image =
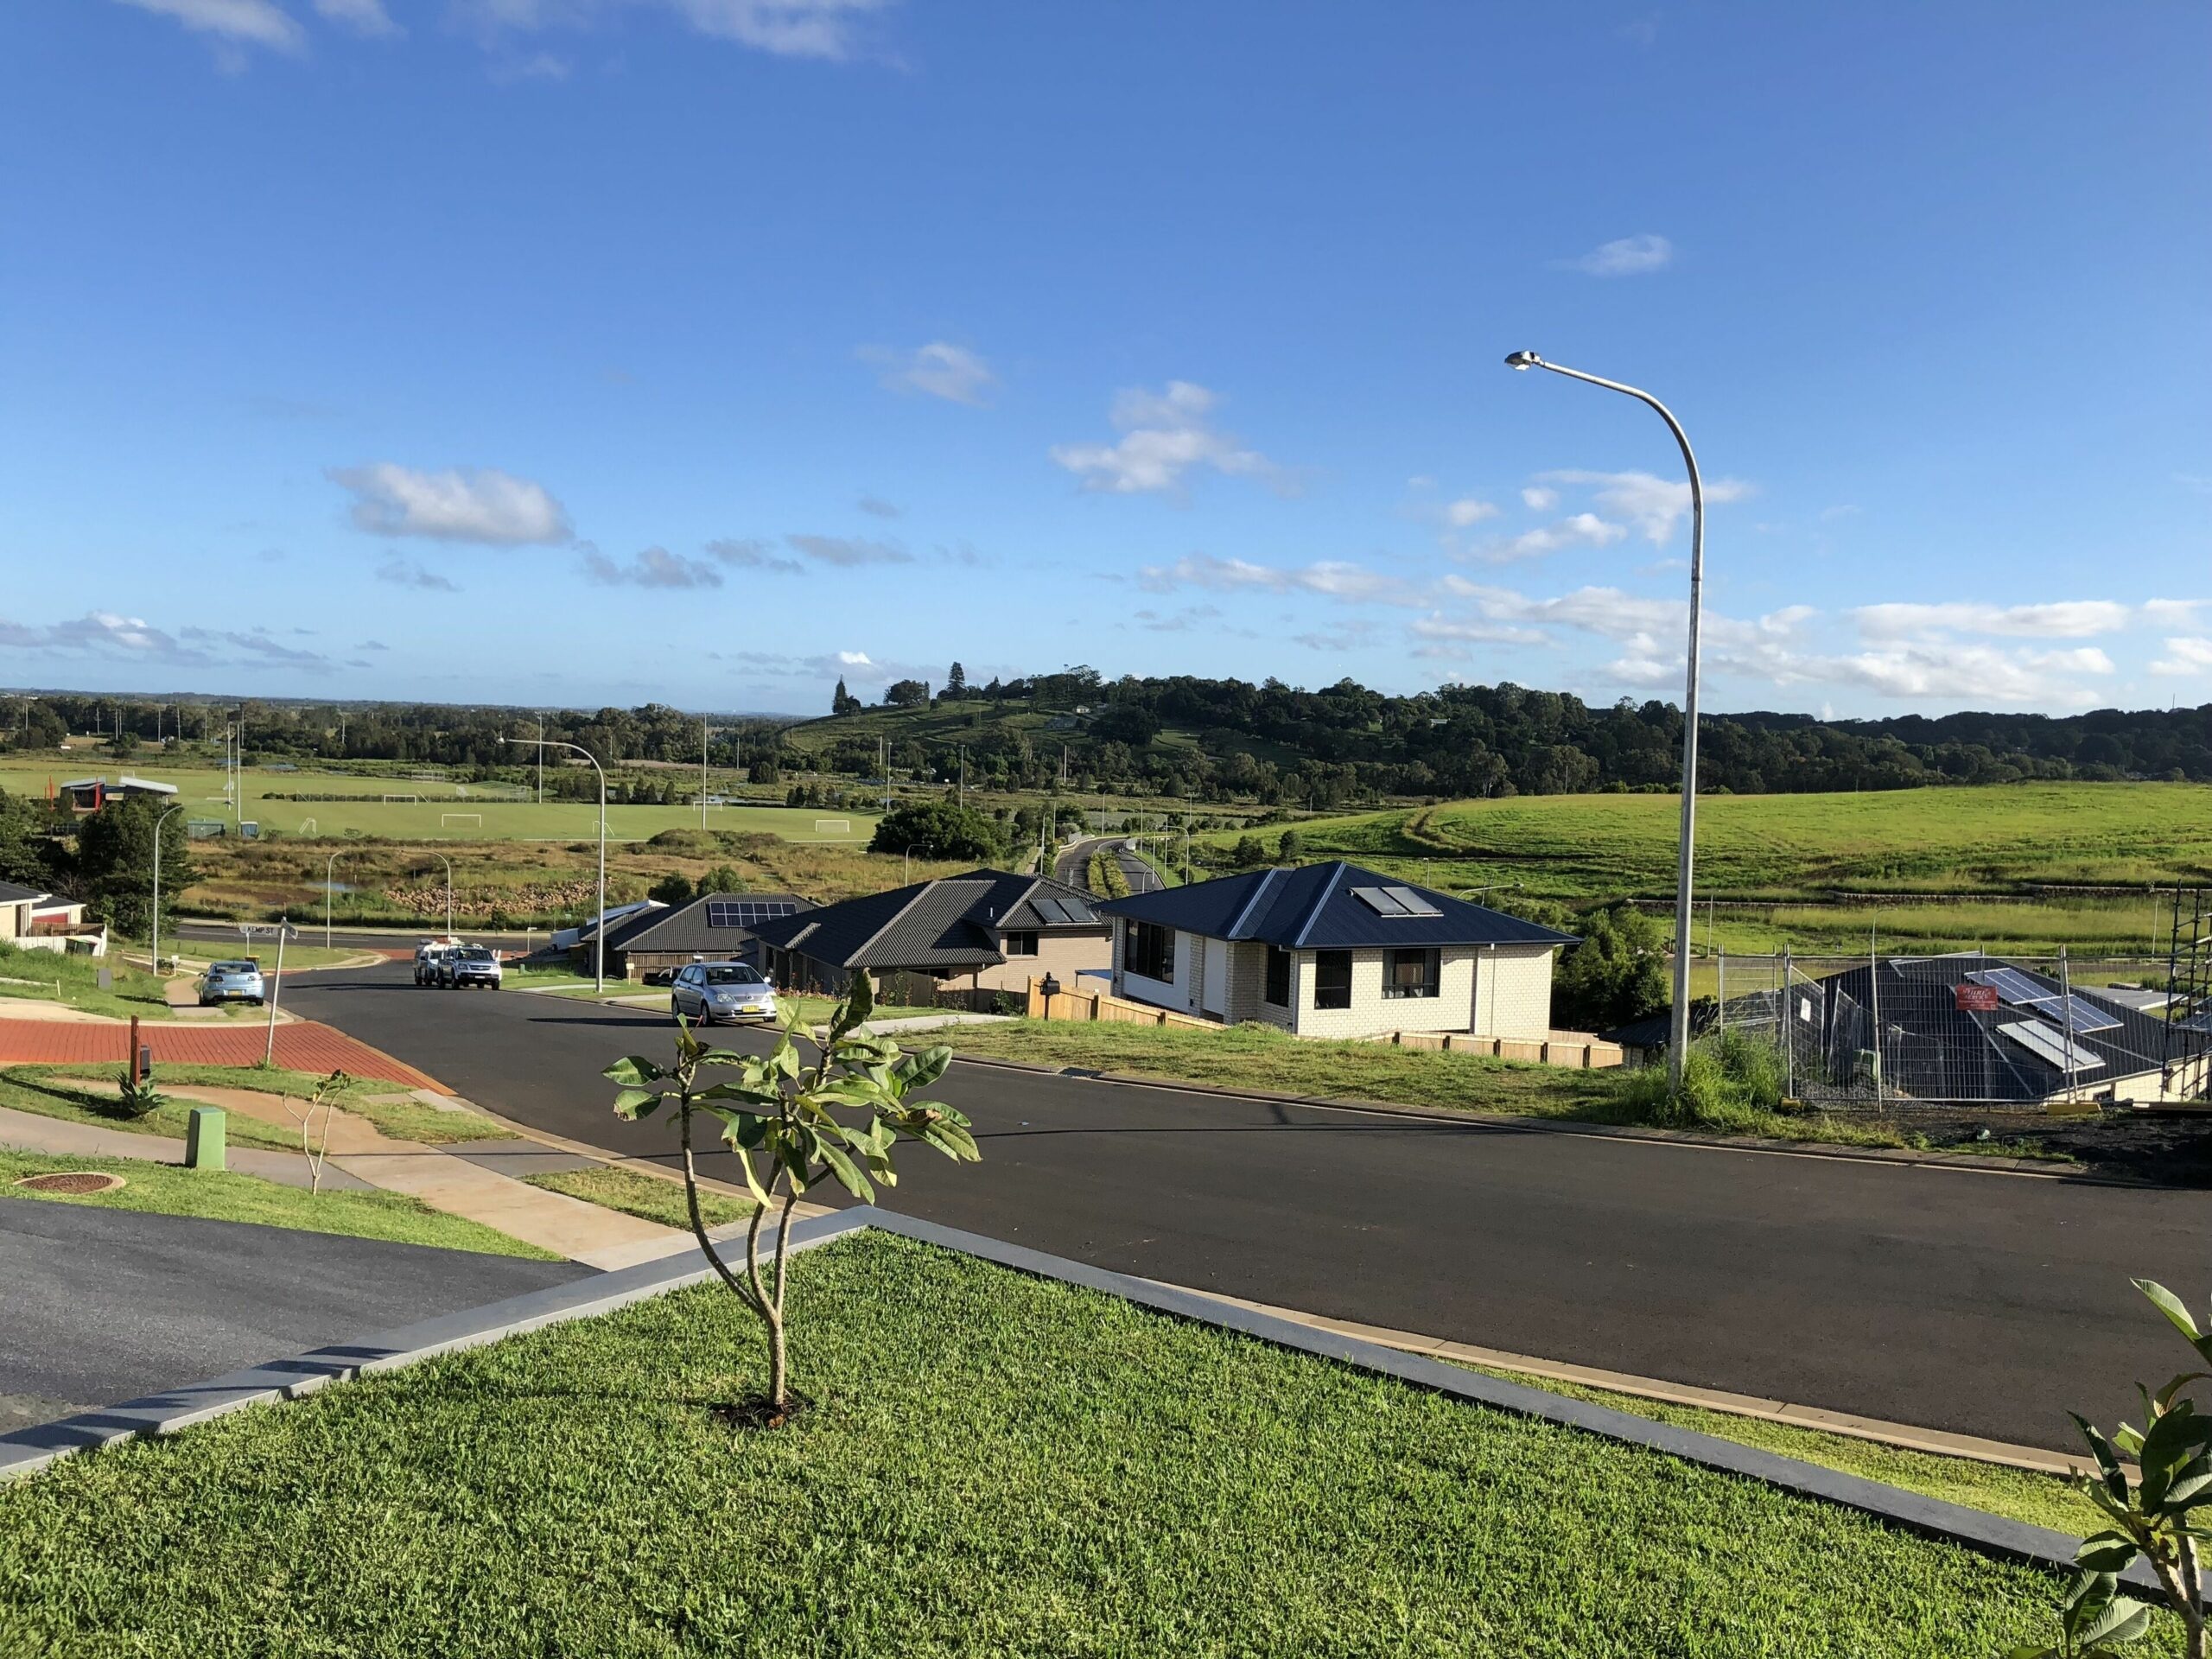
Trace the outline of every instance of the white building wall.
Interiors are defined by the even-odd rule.
[[[1551,1028],[1551,997],[1555,946],[1517,945],[1483,951],[1477,969],[1474,1031],[1477,1034],[1524,1037],[1546,1035]]]

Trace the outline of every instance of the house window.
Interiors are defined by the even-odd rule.
[[[1434,998],[1440,995],[1440,951],[1436,948],[1390,950],[1385,953],[1383,996],[1387,999]]]
[[[1352,954],[1348,949],[1315,951],[1314,1006],[1319,1009],[1344,1009],[1351,1007]]]
[[[1127,926],[1124,967],[1127,972],[1166,983],[1174,982],[1175,931],[1162,925],[1141,921],[1130,921]]]
[[[1264,1000],[1271,1005],[1288,1008],[1291,1005],[1291,976],[1292,957],[1288,950],[1269,945],[1267,951]]]
[[[1009,957],[1033,957],[1039,954],[1038,934],[1033,931],[1007,931],[1003,936],[1003,947],[1005,954]]]

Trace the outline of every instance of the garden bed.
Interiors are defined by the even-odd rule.
[[[2050,1630],[2059,1579],[1653,1451],[1516,1416],[874,1231],[821,1247],[794,1264],[796,1380],[816,1402],[786,1430],[733,1430],[717,1411],[759,1386],[756,1330],[719,1288],[688,1291],[150,1440],[77,1457],[0,1491],[0,1614],[66,1653],[879,1654],[1987,1654]]]

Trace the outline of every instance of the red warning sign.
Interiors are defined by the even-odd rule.
[[[1961,983],[1955,988],[1955,1007],[1960,1012],[1995,1012],[2001,1003],[1996,987],[1973,983]]]

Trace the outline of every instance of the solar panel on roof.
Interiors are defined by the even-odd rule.
[[[2191,1032],[2212,1032],[2212,1009],[2208,1009],[2172,1022],[2174,1028]]]
[[[2069,1047],[2062,1032],[2036,1020],[2003,1024],[1997,1028],[2001,1033],[2023,1046],[2055,1068],[2063,1071],[2069,1069]],[[2103,1067],[2105,1061],[2077,1042],[2070,1046],[2071,1071],[2078,1073]]]
[[[793,914],[797,906],[791,901],[716,899],[708,900],[706,907],[706,921],[709,927],[753,927],[767,920]]]
[[[1382,890],[1402,906],[1409,916],[1438,916],[1442,913],[1440,909],[1411,888],[1401,886],[1390,886]]]
[[[1370,887],[1358,887],[1351,889],[1352,895],[1381,916],[1401,917],[1412,913],[1384,889]]]
[[[2015,1006],[2026,1006],[2050,999],[2056,995],[2053,989],[2008,966],[1967,974],[1967,980],[1995,988],[2003,1001]]]
[[[2050,995],[2024,1005],[2063,1028],[2069,1024],[2069,1003],[2071,1029],[2077,1033],[2118,1028],[2122,1024],[2120,1020],[2080,996]]]
[[[1039,896],[1033,899],[1033,905],[1048,922],[1068,923],[1073,919],[1064,902],[1055,897]]]

